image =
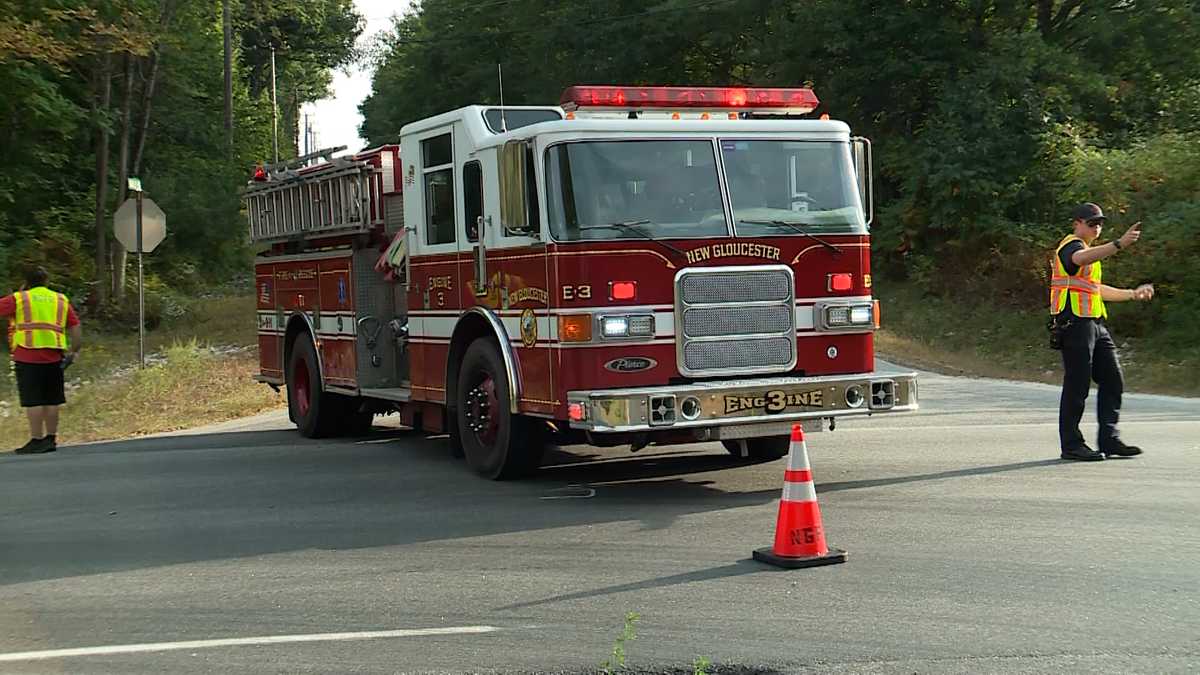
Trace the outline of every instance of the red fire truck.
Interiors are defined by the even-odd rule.
[[[537,467],[547,443],[642,446],[719,441],[738,458],[769,459],[787,454],[789,426],[799,421],[811,432],[845,417],[917,410],[916,374],[874,372],[873,338],[880,311],[872,296],[868,228],[871,218],[870,145],[839,121],[810,117],[819,102],[810,89],[577,86],[566,89],[558,106],[469,106],[404,126],[396,144],[309,165],[272,166],[244,191],[251,235],[265,250],[256,260],[261,381],[287,391],[290,416],[305,437],[361,433],[376,414],[398,412],[404,424],[448,436],[477,473],[493,479],[519,476]]]

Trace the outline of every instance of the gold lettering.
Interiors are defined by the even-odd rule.
[[[515,304],[530,300],[544,304],[548,304],[549,296],[545,289],[531,287],[518,289],[509,295],[509,304]]]
[[[767,412],[773,413],[782,411],[787,407],[788,403],[787,397],[783,391],[774,390],[767,393],[767,398],[765,408]]]

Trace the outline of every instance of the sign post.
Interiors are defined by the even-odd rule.
[[[143,192],[139,189],[135,191],[136,197],[136,246],[138,266],[139,339],[139,362],[141,368],[145,369],[144,328],[144,290],[143,257]]]
[[[152,251],[165,239],[166,227],[166,218],[164,213],[151,199],[144,197],[140,178],[130,177],[129,188],[136,195],[122,203],[114,215],[114,235],[126,249],[136,251],[138,261],[138,275],[139,359],[142,369],[145,365],[144,277],[143,253]]]

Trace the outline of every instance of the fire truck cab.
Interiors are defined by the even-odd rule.
[[[870,146],[839,121],[807,118],[819,102],[809,89],[630,87],[569,87],[558,106],[471,106],[406,125],[395,144],[309,166],[276,166],[245,190],[251,235],[265,249],[256,261],[261,381],[287,389],[290,415],[305,436],[362,432],[376,413],[399,412],[405,424],[448,435],[476,472],[491,479],[519,476],[537,467],[546,444],[645,445],[719,441],[737,458],[770,459],[787,454],[789,426],[800,421],[809,432],[841,418],[917,410],[915,373],[874,373],[873,333],[880,319],[869,270]]]

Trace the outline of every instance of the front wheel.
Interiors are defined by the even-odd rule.
[[[474,341],[466,351],[459,374],[454,405],[457,435],[468,463],[475,472],[484,477],[495,480],[511,479],[530,473],[540,465],[545,445],[540,423],[536,420],[513,414],[509,407],[511,388],[498,347],[492,340],[481,338]]]
[[[736,458],[754,461],[772,461],[786,456],[790,448],[790,436],[775,436],[737,440],[725,440],[721,443],[729,453]],[[741,447],[745,443],[745,454]]]

